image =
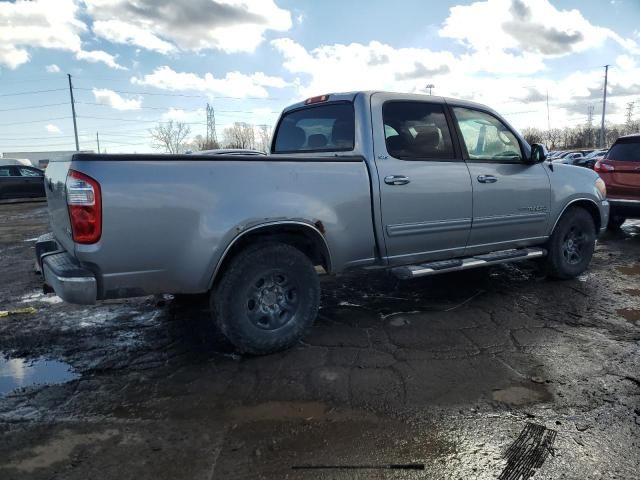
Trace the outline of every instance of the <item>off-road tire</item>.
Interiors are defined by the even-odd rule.
[[[607,229],[611,231],[615,231],[619,230],[622,225],[626,220],[627,219],[618,215],[612,214],[611,214],[608,221],[607,228]]]
[[[269,354],[289,347],[297,343],[312,325],[317,315],[320,298],[319,278],[312,263],[306,255],[296,248],[282,243],[269,242],[249,247],[234,257],[211,294],[211,313],[218,327],[240,353],[255,355]]]
[[[546,260],[546,271],[549,276],[559,279],[566,279],[575,278],[586,270],[591,260],[595,248],[596,232],[594,221],[589,212],[579,207],[570,207],[559,220],[547,244],[548,252]]]

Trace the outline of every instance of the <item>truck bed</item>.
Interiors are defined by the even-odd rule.
[[[76,154],[69,161],[52,161],[46,172],[47,195],[53,232],[58,245],[97,277],[97,299],[158,293],[199,293],[209,289],[218,262],[226,249],[238,235],[257,226],[293,221],[311,225],[323,234],[331,255],[331,270],[337,272],[353,266],[361,266],[376,261],[376,245],[373,228],[369,173],[364,159],[359,156],[328,157],[164,155],[122,155]],[[102,236],[96,244],[84,245],[72,242],[64,185],[70,168],[94,178],[100,185],[102,200]]]

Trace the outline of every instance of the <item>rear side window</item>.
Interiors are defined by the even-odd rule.
[[[394,101],[383,104],[383,118],[387,151],[392,156],[399,159],[406,160],[451,159],[455,157],[450,133],[442,105],[424,102],[401,101]]]
[[[315,152],[330,151],[351,151],[354,147],[355,122],[353,105],[349,103],[334,103],[300,109],[291,112],[284,115],[277,129],[273,153]]]
[[[21,176],[30,177],[41,177],[42,173],[36,170],[31,169],[27,168],[19,168],[19,173],[20,171]]]
[[[631,139],[618,139],[614,145],[610,149],[606,155],[606,159],[630,162],[640,162],[640,138],[633,138]]]
[[[14,170],[10,167],[0,167],[0,177],[5,177],[14,176],[14,172],[11,170]]]

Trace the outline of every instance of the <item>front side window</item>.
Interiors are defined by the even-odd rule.
[[[520,144],[515,136],[502,122],[492,115],[476,110],[458,107],[454,107],[453,110],[470,160],[485,160],[511,162],[522,161],[523,157]]]
[[[350,151],[354,149],[355,122],[353,105],[349,103],[335,103],[303,108],[284,115],[277,130],[274,145],[274,153],[316,152],[327,151]]]
[[[630,162],[636,162],[640,163],[640,138],[637,139],[634,138],[630,139],[619,139],[610,149],[606,155],[606,159]]]
[[[443,106],[435,103],[404,101],[392,101],[384,104],[383,109],[383,118],[385,133],[385,140],[388,153],[395,158],[407,160],[453,159],[455,156]]]
[[[27,168],[19,168],[20,175],[26,177],[41,177],[42,175],[41,173],[36,170],[31,169]]]

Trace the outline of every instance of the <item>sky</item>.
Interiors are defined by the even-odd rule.
[[[36,0],[28,1],[0,1],[0,152],[75,149],[67,73],[72,76],[81,149],[97,150],[96,135],[98,131],[102,150],[113,152],[153,152],[148,131],[159,122],[178,120],[189,124],[192,136],[206,133],[206,104],[214,107],[218,139],[226,127],[237,121],[274,126],[281,108],[311,96],[340,91],[369,90],[426,93],[426,85],[433,84],[432,94],[473,100],[493,107],[518,129],[575,126],[585,123],[591,106],[596,124],[600,122],[605,64],[610,64],[606,121],[623,123],[628,102],[636,101],[635,118],[640,116],[640,0],[402,0],[395,2],[372,0],[94,0]]]

